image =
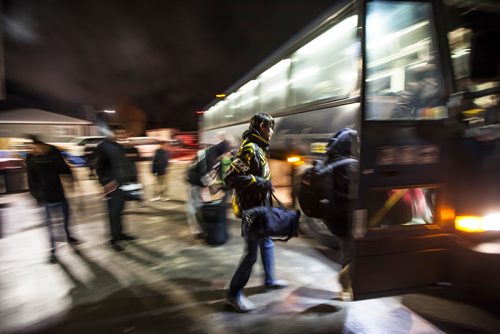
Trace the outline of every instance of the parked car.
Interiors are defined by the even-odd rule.
[[[65,151],[69,156],[76,157],[85,157],[85,145],[94,145],[96,146],[107,137],[101,136],[80,136],[74,138],[66,143],[58,143],[57,148],[58,146],[61,151]]]
[[[187,159],[192,159],[196,154],[198,148],[194,146],[186,146],[182,141],[175,139],[168,142],[169,145],[168,150],[170,154],[170,158],[173,159],[180,159],[178,158],[189,160]]]

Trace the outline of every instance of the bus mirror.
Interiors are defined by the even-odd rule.
[[[500,79],[500,51],[497,32],[493,31],[481,31],[474,34],[471,43],[471,52],[470,65],[471,71],[470,75],[472,80],[477,81],[491,81]]]

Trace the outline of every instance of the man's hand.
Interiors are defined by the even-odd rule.
[[[256,185],[260,188],[264,190],[273,191],[273,187],[271,181],[263,179],[262,177],[258,177],[256,181]]]

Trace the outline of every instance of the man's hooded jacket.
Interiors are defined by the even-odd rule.
[[[270,170],[267,159],[267,150],[269,146],[269,142],[265,139],[256,131],[252,129],[244,132],[242,136],[243,140],[239,150],[228,169],[225,179],[225,183],[235,189],[235,195],[233,198],[233,211],[238,218],[242,211],[258,206],[263,205],[268,193],[272,187],[270,180],[271,179]]]

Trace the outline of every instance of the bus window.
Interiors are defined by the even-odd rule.
[[[454,74],[455,83],[458,91],[463,92],[469,92],[473,93],[473,98],[463,107],[459,116],[460,120],[468,127],[473,127],[500,123],[500,115],[498,111],[499,97],[499,81],[494,77],[489,79],[474,80],[471,77],[471,53],[473,33],[471,26],[474,26],[474,22],[466,19],[472,15],[464,15],[461,13],[455,13],[455,15],[451,15],[451,28],[448,33],[448,37]],[[494,22],[498,22],[500,14],[491,20]],[[482,25],[488,24],[487,20],[483,20]],[[492,43],[498,43],[493,40]],[[464,13],[467,10],[463,9]]]
[[[290,59],[284,59],[279,62],[264,72],[259,76],[260,86],[260,108],[268,113],[273,114],[275,111],[286,108],[287,104],[288,80],[288,76],[290,65]]]
[[[237,92],[230,94],[227,98],[226,112],[224,114],[224,118],[223,122],[232,122],[240,119],[240,109],[241,111],[240,102],[240,96],[241,94]]]
[[[371,200],[368,206],[368,226],[370,229],[379,228],[386,228],[390,227],[420,225],[431,224],[433,220],[434,206],[437,188],[407,188],[405,189],[371,190],[369,197]]]
[[[408,3],[373,1],[368,4],[367,12],[366,43],[366,56],[367,60],[366,77],[366,104],[365,119],[370,120],[427,119],[439,119],[447,117],[443,85],[434,29],[431,3],[407,2]]]
[[[357,73],[357,62],[359,54],[356,31],[358,17],[354,15],[345,19],[322,34],[295,52],[292,57],[291,90],[291,104],[296,105],[328,98],[349,96],[356,86]]]
[[[241,106],[241,120],[250,119],[254,114],[258,112],[258,104],[259,106],[258,94],[259,80],[251,80],[237,91],[240,93],[241,97],[240,108]]]

